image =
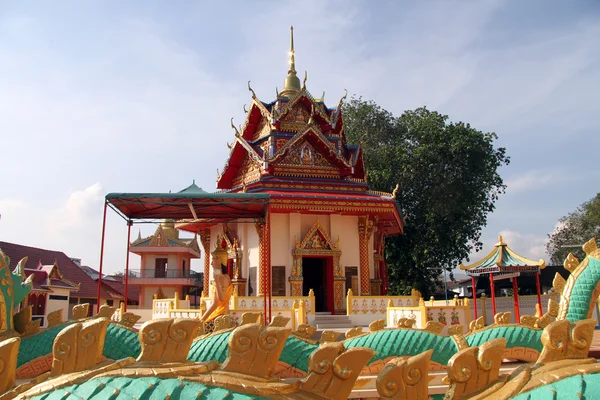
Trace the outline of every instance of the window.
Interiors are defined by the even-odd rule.
[[[286,270],[285,266],[272,266],[272,280],[271,284],[272,286],[271,291],[273,296],[286,296],[285,282],[286,274]]]
[[[358,284],[358,267],[345,267],[346,289],[346,293],[348,289],[352,289],[352,293],[355,295],[359,295]]]
[[[258,294],[257,287],[257,267],[249,267],[248,286],[248,295],[251,296],[255,296]]]
[[[189,277],[189,275],[186,270],[186,260],[182,260],[182,276],[185,277]]]
[[[157,278],[162,278],[166,277],[167,258],[157,258],[155,261],[155,273],[154,277]]]

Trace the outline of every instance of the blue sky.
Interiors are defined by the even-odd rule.
[[[228,120],[243,123],[243,105],[249,103],[248,79],[260,99],[270,102],[286,76],[289,26],[294,24],[297,70],[308,71],[307,88],[317,97],[325,90],[327,103],[333,107],[346,90],[373,100],[395,114],[424,105],[484,131],[495,131],[513,161],[500,172],[509,186],[483,231],[486,255],[500,233],[514,250],[530,258],[546,257],[543,244],[559,218],[599,192],[600,172],[597,161],[600,142],[595,117],[600,114],[600,3],[593,1],[404,1],[202,2],[114,1],[94,2],[64,1],[42,2],[0,2],[0,125],[3,167],[0,171],[0,240],[60,250],[94,268],[98,266],[103,195],[117,191],[177,191],[189,185],[193,179],[206,190],[215,190],[216,168],[222,169],[233,134]],[[125,256],[126,224],[109,214],[106,265],[108,272],[122,269]],[[142,227],[142,234],[150,234],[154,227]]]

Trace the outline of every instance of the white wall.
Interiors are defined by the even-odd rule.
[[[48,314],[59,309],[63,309],[62,315],[63,321],[68,319],[69,313],[69,304],[70,290],[56,287],[52,287],[52,292],[48,294],[46,306],[46,314],[44,319],[44,323],[43,327],[46,327],[48,322],[47,317]],[[51,295],[58,296],[65,296],[68,298],[65,300],[54,300],[50,298]]]
[[[165,298],[173,298],[177,288],[173,287],[163,286],[141,286],[141,290],[143,291],[143,296],[144,300],[143,304],[139,304],[139,308],[152,308],[153,299],[154,294],[158,291],[159,287],[161,288]],[[183,296],[179,293],[180,298]]]

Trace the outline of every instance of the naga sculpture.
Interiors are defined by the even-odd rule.
[[[14,320],[13,316],[16,306],[22,302],[32,289],[32,277],[25,279],[24,266],[28,258],[26,257],[20,260],[12,274],[9,270],[10,259],[0,249],[0,335],[6,332],[9,332],[15,329],[13,322]]]
[[[381,398],[421,398],[428,383],[427,373],[431,369],[445,370],[449,374],[445,382],[450,386],[445,398],[510,398],[527,399],[551,385],[553,389],[578,385],[578,393],[584,395],[590,384],[600,379],[600,367],[592,360],[587,358],[595,323],[590,319],[600,286],[600,251],[593,239],[584,246],[587,256],[581,263],[570,254],[564,265],[571,273],[569,279],[555,278],[553,287],[561,294],[560,304],[551,302],[547,313],[541,317],[523,316],[521,324],[508,324],[505,315],[498,315],[493,325],[484,327],[481,320],[473,321],[467,334],[455,331],[449,336],[439,335],[439,327],[432,323],[424,330],[407,328],[381,329],[380,323],[374,323],[370,332],[352,331],[347,339],[338,343],[336,336],[326,331],[320,343],[310,339],[313,327],[303,326],[292,334],[284,328],[268,327],[266,333],[279,329],[282,336],[267,334],[256,324],[247,324],[235,329],[231,328],[194,338],[197,321],[190,321],[190,327],[173,330],[170,324],[175,322],[151,321],[152,329],[139,331],[120,323],[106,322],[101,360],[138,359],[137,363],[150,362],[143,354],[152,341],[175,335],[186,336],[183,344],[159,346],[171,349],[177,348],[178,362],[187,363],[195,371],[209,373],[210,378],[185,380],[181,390],[200,382],[226,387],[254,398],[258,395],[270,398],[340,398],[333,392],[325,390],[323,382],[335,383],[344,376],[355,384],[360,375],[379,375],[377,386]],[[19,350],[14,368],[19,378],[32,378],[44,372],[37,367],[37,375],[31,373],[33,361],[45,357],[49,366],[44,371],[52,371],[57,354],[52,347],[61,332],[88,320],[65,322],[36,334],[25,335],[7,345],[14,357],[16,345]],[[266,391],[250,390],[247,382],[234,387],[211,372],[219,364],[219,371],[229,368],[231,373],[250,374],[249,370],[240,370],[238,365],[247,365],[250,361],[263,363],[258,377],[246,378],[253,382],[259,379],[275,382],[297,382],[291,386],[273,386]],[[496,372],[501,360],[508,356],[537,364],[520,367],[509,377]],[[364,362],[354,365],[351,372],[336,366],[336,359],[345,360],[355,349]],[[247,350],[261,342],[271,350],[268,354],[256,349],[251,351],[252,356],[242,356],[240,351]],[[68,381],[74,385],[98,384],[109,376],[102,375],[89,381]],[[175,360],[156,359],[167,366]],[[29,368],[29,375],[19,372]],[[170,382],[166,387],[177,390]],[[312,391],[321,388],[318,396]]]

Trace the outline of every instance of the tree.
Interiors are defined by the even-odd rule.
[[[554,232],[548,235],[549,239],[546,246],[546,251],[551,257],[550,263],[554,264],[562,264],[570,252],[574,254],[578,259],[582,260],[586,255],[580,247],[589,240],[593,238],[597,240],[600,238],[600,192],[594,198],[580,205],[577,209],[566,216],[559,219],[557,226]]]
[[[440,267],[451,270],[474,249],[481,250],[481,228],[486,225],[487,215],[494,210],[496,201],[506,188],[497,168],[510,163],[504,147],[494,147],[495,134],[482,132],[473,128],[469,124],[448,122],[448,116],[423,108],[405,112],[397,118],[373,102],[354,97],[343,108],[345,130],[349,144],[361,144],[371,189],[390,192],[399,184],[396,199],[403,213],[406,225],[404,235],[386,238],[386,259],[389,264],[390,291],[395,294],[408,293],[414,287],[427,296],[434,291]]]

